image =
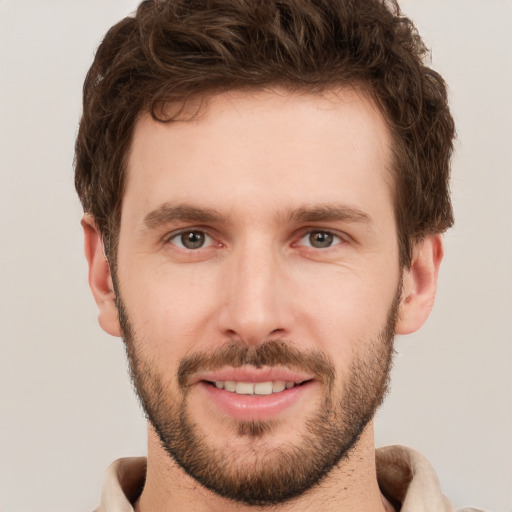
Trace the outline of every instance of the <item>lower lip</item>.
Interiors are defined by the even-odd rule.
[[[314,384],[313,380],[280,392],[267,395],[242,395],[217,388],[209,383],[203,382],[197,384],[206,394],[215,407],[224,413],[234,419],[242,421],[263,421],[272,419],[278,416],[294,405]]]

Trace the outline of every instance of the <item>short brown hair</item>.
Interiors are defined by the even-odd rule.
[[[332,87],[355,86],[367,92],[383,113],[393,137],[394,161],[395,207],[401,264],[410,265],[413,242],[429,234],[443,232],[454,223],[449,191],[450,161],[454,135],[454,124],[448,107],[446,87],[441,76],[423,63],[428,51],[410,20],[403,16],[396,2],[384,0],[147,0],[141,3],[134,15],[124,19],[110,29],[99,47],[84,84],[83,111],[76,143],[75,182],[84,210],[92,214],[103,237],[108,254],[115,260],[127,158],[136,121],[141,113],[148,112],[159,121],[172,122],[177,116],[169,116],[164,107],[170,103],[185,105],[189,99],[227,90],[280,86],[294,91],[318,93]]]

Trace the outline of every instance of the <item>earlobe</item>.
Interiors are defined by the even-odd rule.
[[[443,256],[443,247],[441,235],[437,234],[426,237],[414,247],[411,266],[404,273],[402,296],[398,321],[396,327],[396,334],[408,334],[416,331],[426,322],[433,307],[436,294],[438,275],[440,266]]]
[[[121,337],[121,332],[116,304],[110,267],[104,252],[102,238],[98,230],[93,217],[89,214],[85,214],[81,222],[84,232],[84,245],[85,253],[89,268],[89,285],[99,309],[99,314],[98,319],[101,327],[108,333],[114,336]]]

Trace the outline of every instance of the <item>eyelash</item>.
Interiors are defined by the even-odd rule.
[[[166,237],[165,242],[176,246],[183,250],[189,251],[193,251],[198,249],[202,249],[208,247],[215,242],[214,238],[210,235],[203,229],[199,229],[185,229],[178,232],[173,233]],[[190,248],[183,245],[182,239],[183,235],[192,234],[195,233],[204,235],[206,246],[203,244],[196,248]],[[174,242],[178,240],[178,243]]]
[[[332,230],[322,229],[317,229],[308,228],[307,231],[302,230],[299,238],[292,243],[292,246],[301,246],[306,247],[311,250],[319,251],[323,251],[347,242],[347,236]],[[172,233],[165,238],[165,243],[172,244],[182,250],[189,251],[195,251],[201,249],[206,249],[215,243],[215,238],[208,233],[207,230],[198,228],[189,228]],[[191,235],[195,233],[204,236],[204,242],[197,247],[186,247],[183,242],[183,235]],[[310,243],[299,243],[306,239],[310,241],[313,234],[326,235],[328,240],[331,239],[331,243],[323,247],[316,247]],[[221,242],[217,242],[217,246],[222,246]]]
[[[334,231],[325,229],[309,229],[307,232],[303,233],[299,241],[300,242],[306,239],[311,240],[312,235],[317,234],[326,235],[331,238],[331,244],[327,246],[323,247],[315,247],[309,244],[303,244],[310,249],[321,251],[326,250],[344,243],[346,242],[346,238],[345,238],[340,234]]]

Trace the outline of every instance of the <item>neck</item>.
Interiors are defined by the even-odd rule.
[[[272,510],[283,512],[301,512],[321,510],[326,512],[343,510],[347,512],[391,512],[393,508],[382,495],[377,483],[373,434],[373,425],[369,424],[348,457],[337,465],[321,483],[299,497],[279,505],[272,505]],[[257,507],[237,503],[219,496],[203,487],[176,465],[162,447],[155,432],[150,426],[148,436],[148,458],[146,482],[142,493],[135,506],[135,512],[149,512],[157,510],[193,510],[199,512],[251,512],[268,511],[270,507]]]

